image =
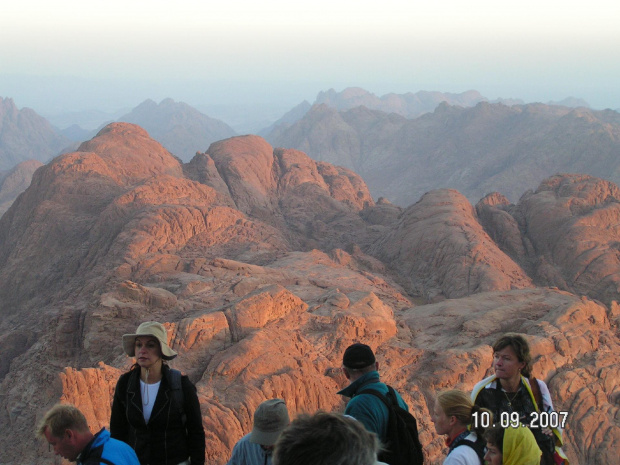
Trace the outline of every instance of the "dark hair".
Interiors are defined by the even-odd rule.
[[[492,421],[493,415],[491,411],[473,404],[469,395],[463,391],[457,390],[450,390],[441,392],[437,396],[437,402],[447,417],[455,417],[460,424],[465,425],[472,425],[472,416],[474,413],[485,412],[489,414],[490,421]],[[480,438],[484,432],[485,428],[479,425],[473,429]]]
[[[372,465],[376,463],[379,444],[377,436],[366,430],[362,423],[352,418],[336,413],[319,412],[313,415],[302,414],[293,421],[280,435],[275,445],[273,455],[273,465]]]
[[[532,371],[531,362],[532,358],[531,357],[529,345],[527,341],[523,336],[513,333],[508,333],[503,336],[492,345],[493,352],[495,353],[509,346],[513,349],[517,357],[520,362],[525,362],[525,366],[521,371],[522,375],[528,378],[531,376],[531,369]]]
[[[486,442],[498,448],[498,449],[503,455],[503,442],[505,430],[503,428],[495,426],[495,427],[488,428],[485,432],[483,436]]]

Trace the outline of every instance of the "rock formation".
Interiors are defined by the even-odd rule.
[[[620,211],[620,191],[615,184],[585,175],[559,175],[546,179],[535,192],[526,193],[515,206],[505,201],[495,203],[485,200],[476,206],[485,227],[503,250],[530,272],[538,284],[544,286],[554,286],[581,295],[586,295],[607,303],[618,299],[620,288],[620,260],[618,254],[620,239],[618,227]]]
[[[439,298],[458,298],[484,291],[531,287],[532,281],[520,267],[497,247],[478,222],[472,205],[458,192],[451,190],[437,190],[425,194],[419,202],[406,209],[401,215],[396,227],[373,245],[371,253],[392,266],[404,280],[403,285],[412,294],[422,295],[430,301]]]
[[[275,149],[255,135],[218,141],[184,165],[138,126],[119,122],[104,128],[95,138],[37,170],[30,186],[0,219],[0,426],[0,448],[7,463],[49,463],[50,452],[31,432],[47,408],[59,401],[75,403],[86,413],[93,430],[107,425],[116,379],[132,362],[122,353],[121,336],[149,319],[163,322],[168,329],[169,343],[181,355],[170,364],[186,373],[197,387],[205,425],[208,463],[225,464],[236,441],[251,429],[253,411],[265,398],[284,398],[292,416],[305,411],[344,409],[344,401],[334,393],[347,382],[340,369],[343,350],[354,341],[365,341],[376,350],[383,378],[401,392],[417,416],[428,464],[441,464],[445,451],[443,439],[436,436],[428,413],[437,390],[452,387],[468,390],[489,371],[492,357],[490,343],[506,330],[524,333],[532,343],[536,375],[549,383],[557,409],[569,412],[566,449],[574,463],[613,464],[620,439],[617,415],[620,311],[615,299],[602,303],[575,293],[535,286],[540,274],[521,256],[530,246],[517,247],[523,217],[533,226],[531,243],[549,244],[546,261],[561,270],[572,258],[552,250],[552,239],[577,240],[566,211],[576,214],[577,222],[596,217],[599,229],[617,224],[613,211],[615,186],[593,178],[564,176],[547,180],[537,192],[525,196],[520,217],[499,194],[484,200],[489,212],[479,214],[460,193],[450,190],[432,191],[405,211],[381,198],[374,203],[363,180],[350,171],[312,160],[300,151]]]

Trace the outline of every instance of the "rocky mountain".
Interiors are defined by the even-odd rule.
[[[490,192],[500,191],[514,203],[526,189],[533,189],[546,177],[563,172],[584,173],[610,180],[616,183],[620,182],[620,114],[611,110],[597,111],[539,104],[508,106],[483,102],[470,109],[442,104],[433,112],[413,120],[362,107],[346,111],[338,111],[325,105],[314,106],[303,119],[291,126],[272,133],[268,139],[274,146],[295,148],[303,151],[313,158],[353,169],[365,179],[374,198],[384,197],[404,207],[416,201],[425,193],[436,188],[454,188],[474,202]]]
[[[151,100],[146,100],[135,108],[129,113],[120,117],[117,121],[136,124],[144,128],[152,137],[158,141],[172,153],[184,161],[190,161],[197,152],[204,150],[213,142],[236,135],[235,131],[224,122],[208,117],[192,107],[182,102],[176,102],[169,97],[158,104]]]
[[[48,121],[29,108],[18,109],[12,99],[0,97],[0,170],[5,171],[11,169],[20,163],[27,160],[36,160],[45,162],[58,154],[65,147],[71,142],[53,128]]]
[[[74,152],[60,156],[35,172],[31,185],[0,219],[0,423],[0,448],[7,463],[48,463],[51,455],[44,444],[31,436],[35,424],[49,406],[60,400],[77,404],[86,414],[94,430],[108,424],[112,392],[119,374],[132,363],[122,353],[121,335],[134,330],[141,321],[158,320],[168,327],[170,344],[181,354],[171,365],[187,373],[197,386],[206,433],[208,463],[225,464],[236,441],[251,429],[253,410],[266,398],[283,397],[292,415],[305,411],[344,409],[344,401],[334,393],[347,382],[340,369],[343,350],[360,339],[375,348],[384,380],[400,391],[417,417],[429,465],[443,462],[445,441],[435,434],[429,412],[437,391],[450,387],[468,390],[489,372],[492,358],[491,342],[507,330],[525,334],[533,345],[535,375],[548,382],[556,408],[568,412],[566,451],[574,464],[614,464],[620,440],[616,401],[620,377],[620,308],[613,290],[617,268],[617,186],[588,176],[553,176],[513,205],[498,193],[484,199],[475,208],[455,190],[435,190],[405,210],[384,200],[374,202],[363,180],[351,171],[313,160],[298,150],[274,148],[258,136],[235,137],[215,143],[184,165],[138,126],[114,122]]]
[[[0,172],[0,217],[5,213],[16,198],[20,194],[29,186],[34,172],[44,164],[36,160],[30,160],[21,163],[12,169],[5,172]]]

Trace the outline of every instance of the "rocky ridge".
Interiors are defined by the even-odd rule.
[[[574,463],[615,464],[611,453],[620,443],[617,412],[620,312],[609,286],[580,287],[565,277],[566,290],[546,288],[529,255],[518,256],[532,244],[552,243],[557,238],[576,241],[570,227],[588,223],[599,229],[614,227],[615,185],[591,178],[563,176],[549,179],[515,206],[497,193],[473,208],[460,193],[450,190],[431,191],[418,203],[404,210],[382,199],[374,203],[363,180],[350,171],[314,161],[300,151],[275,149],[258,136],[243,136],[219,142],[184,165],[137,126],[115,122],[75,152],[58,157],[35,173],[32,184],[0,220],[0,424],[7,433],[0,438],[0,446],[8,463],[49,461],[47,448],[32,436],[32,429],[45,410],[58,400],[73,402],[85,411],[94,430],[107,424],[114,383],[131,362],[122,352],[120,337],[148,319],[162,321],[168,328],[170,343],[181,355],[171,365],[187,373],[197,386],[204,419],[209,463],[225,464],[234,443],[251,428],[253,410],[266,398],[283,397],[291,412],[343,409],[345,403],[334,393],[347,382],[339,369],[343,350],[360,339],[376,349],[383,378],[401,392],[417,416],[429,464],[441,463],[445,451],[430,422],[429,407],[437,390],[453,387],[468,390],[490,370],[492,341],[507,330],[526,334],[536,357],[535,374],[549,383],[557,409],[569,411],[566,449]],[[563,276],[570,276],[584,250],[574,246],[561,255],[551,247],[545,259]],[[614,270],[613,249],[599,239],[599,260]],[[604,267],[589,267],[593,274],[582,282],[605,281]],[[541,223],[531,231],[522,225]]]

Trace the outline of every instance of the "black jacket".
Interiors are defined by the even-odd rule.
[[[126,442],[134,449],[142,465],[176,465],[190,458],[192,465],[203,465],[205,458],[205,438],[200,407],[195,388],[187,376],[182,376],[181,380],[184,402],[183,409],[186,416],[185,427],[179,409],[175,404],[168,381],[169,368],[165,364],[162,368],[162,379],[148,425],[144,420],[140,387],[140,368],[134,368],[120,377],[115,390],[110,423],[110,432],[112,437]]]

